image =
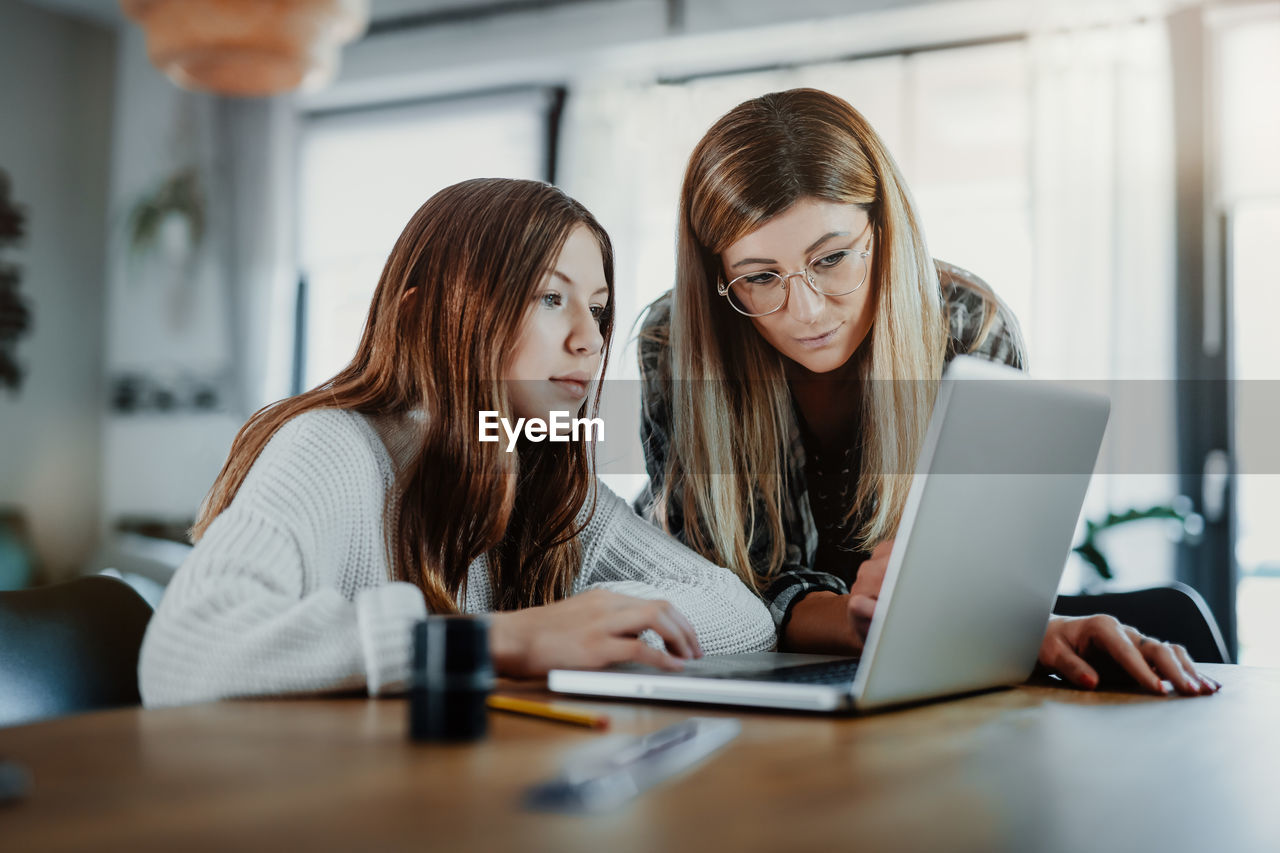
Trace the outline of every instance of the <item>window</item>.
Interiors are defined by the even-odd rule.
[[[478,177],[546,178],[551,94],[548,90],[467,98],[400,107],[315,116],[308,120],[303,131],[300,182],[300,258],[307,289],[300,331],[305,344],[301,374],[304,389],[325,381],[348,363],[359,340],[372,294],[392,245],[416,209],[436,191],[464,179]]]
[[[1280,537],[1274,520],[1280,515],[1280,473],[1275,437],[1280,408],[1280,363],[1275,352],[1275,325],[1280,313],[1280,291],[1276,286],[1274,247],[1280,239],[1280,164],[1274,154],[1280,147],[1280,113],[1256,93],[1275,91],[1280,85],[1280,6],[1258,14],[1243,10],[1241,20],[1226,22],[1219,34],[1217,78],[1220,112],[1217,176],[1220,189],[1220,213],[1225,223],[1229,302],[1229,372],[1233,413],[1231,442],[1235,460],[1235,555],[1239,579],[1235,598],[1240,664],[1280,666],[1280,627],[1274,615],[1280,611]]]
[[[1230,220],[1232,311],[1233,438],[1238,475],[1235,506],[1237,511],[1235,555],[1239,572],[1237,596],[1238,663],[1250,665],[1280,666],[1280,626],[1274,616],[1280,612],[1280,530],[1274,520],[1280,516],[1280,469],[1274,435],[1280,414],[1280,365],[1275,352],[1275,318],[1280,317],[1280,290],[1276,289],[1274,247],[1280,235],[1280,193],[1271,197],[1238,205]]]

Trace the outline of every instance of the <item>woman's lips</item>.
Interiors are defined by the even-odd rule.
[[[832,342],[837,332],[843,327],[844,322],[827,332],[817,336],[804,338],[795,338],[796,343],[802,347],[810,349],[820,348]]]

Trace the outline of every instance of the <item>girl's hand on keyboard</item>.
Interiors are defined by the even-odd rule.
[[[600,668],[620,663],[636,662],[670,670],[682,670],[682,660],[703,656],[694,627],[679,610],[666,601],[643,599],[596,588],[553,604],[492,615],[491,647],[497,674],[512,677],[537,677],[554,668]],[[666,650],[655,649],[639,638],[642,633],[652,629],[664,642]]]

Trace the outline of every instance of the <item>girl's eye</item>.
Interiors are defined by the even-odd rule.
[[[743,280],[752,285],[767,285],[778,282],[779,277],[772,273],[760,273],[743,276]]]
[[[540,295],[539,299],[544,308],[557,308],[561,306],[563,302],[561,294],[553,292],[548,292]]]
[[[607,317],[609,313],[609,310],[607,306],[602,306],[594,305],[589,308],[593,317],[599,322],[603,322]]]
[[[814,262],[814,266],[821,268],[828,268],[836,266],[840,263],[850,254],[850,250],[841,250],[820,258]]]

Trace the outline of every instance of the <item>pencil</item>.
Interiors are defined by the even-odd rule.
[[[505,696],[491,695],[487,700],[487,706],[492,709],[539,717],[601,730],[609,728],[609,716],[574,709],[566,706],[532,701]]]

